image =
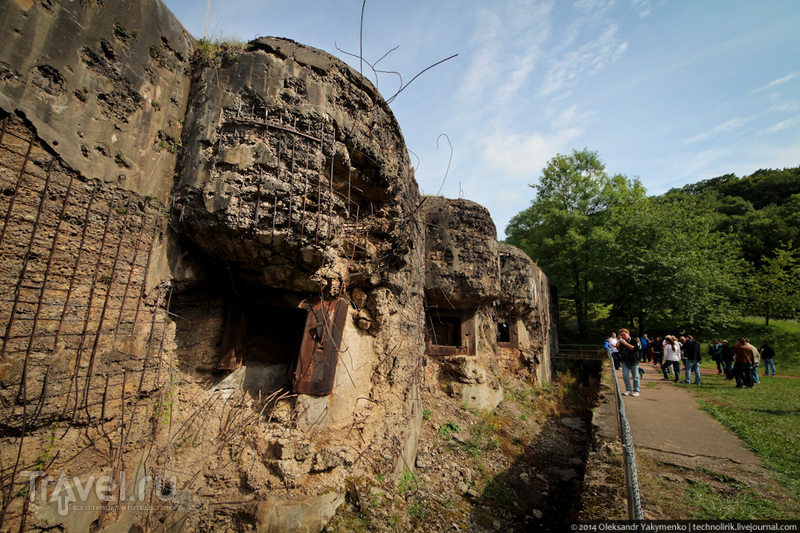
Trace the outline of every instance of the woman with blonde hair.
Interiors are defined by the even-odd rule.
[[[669,381],[667,370],[671,365],[673,369],[675,377],[674,382],[678,383],[679,379],[680,370],[681,350],[680,345],[675,336],[669,335],[666,338],[663,351],[663,361],[661,368],[664,376],[663,381]]]

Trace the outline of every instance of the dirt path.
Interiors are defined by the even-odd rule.
[[[763,466],[763,461],[737,437],[700,408],[689,389],[696,386],[662,381],[662,372],[646,364],[639,397],[625,396],[624,400],[635,448],[643,511],[646,519],[685,519],[702,517],[707,500],[727,505],[746,494],[767,498],[779,508],[794,505],[791,499]],[[594,412],[593,422],[598,445],[589,460],[585,485],[584,519],[626,518],[624,485],[615,491],[615,501],[602,504],[602,486],[609,486],[609,480],[624,484],[624,476],[612,475],[614,468],[622,468],[610,365],[605,365],[599,403]],[[625,390],[620,370],[615,374],[621,391]],[[716,374],[716,369],[701,369],[701,376]],[[593,501],[595,492],[600,498]]]

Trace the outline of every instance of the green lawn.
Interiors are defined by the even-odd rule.
[[[800,379],[791,377],[780,377],[780,367],[778,377],[766,378],[760,373],[761,384],[749,389],[737,389],[734,382],[726,379],[722,376],[703,376],[703,386],[695,390],[702,408],[708,412],[737,435],[765,461],[766,466],[777,474],[777,478],[793,495],[800,495]]]

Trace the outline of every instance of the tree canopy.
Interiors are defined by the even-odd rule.
[[[592,307],[606,308],[609,322],[644,329],[656,328],[699,333],[723,326],[738,312],[770,317],[796,316],[798,305],[800,256],[795,244],[800,242],[800,169],[764,170],[743,178],[730,174],[672,190],[663,195],[649,197],[639,180],[608,174],[597,152],[586,149],[566,155],[559,154],[549,161],[537,183],[530,185],[535,192],[530,207],[515,215],[506,229],[506,242],[518,246],[536,261],[557,287],[562,306],[569,305],[576,319],[578,338],[586,341]]]
[[[629,180],[622,175],[609,176],[597,153],[586,149],[580,151],[575,150],[569,155],[558,155],[550,161],[543,171],[539,183],[531,185],[536,195],[529,208],[513,217],[506,231],[508,242],[519,247],[539,264],[557,286],[561,297],[573,301],[580,337],[586,336],[590,302],[596,301],[597,281],[603,272],[603,252],[613,235],[607,232],[604,219],[608,209],[623,202],[633,202],[644,198],[645,190],[637,180]]]

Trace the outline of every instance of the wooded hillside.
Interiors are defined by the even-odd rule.
[[[536,192],[530,207],[514,216],[506,230],[507,242],[523,249],[549,275],[559,290],[562,315],[575,321],[574,333],[568,327],[563,333],[571,340],[587,340],[599,329],[624,325],[640,330],[663,330],[700,333],[712,331],[729,323],[734,316],[751,315],[769,318],[795,318],[800,307],[800,269],[798,265],[800,238],[800,168],[760,170],[744,178],[729,174],[668,191],[662,195],[649,196],[639,180],[607,173],[597,153],[586,149],[554,157],[543,171],[539,183],[530,185]]]

